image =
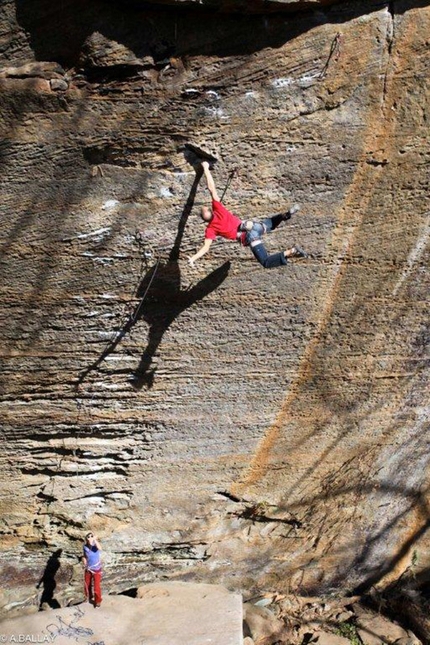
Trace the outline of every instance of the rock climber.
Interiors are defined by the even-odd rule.
[[[228,239],[237,240],[245,246],[250,246],[252,252],[260,264],[265,268],[272,268],[286,265],[289,258],[305,258],[309,255],[296,245],[284,251],[269,255],[263,243],[262,237],[265,233],[270,232],[277,228],[281,222],[288,220],[299,209],[299,205],[294,205],[285,213],[266,218],[260,221],[248,220],[242,220],[226,209],[220,201],[210,169],[210,163],[204,159],[201,163],[209,192],[212,198],[212,210],[204,205],[201,210],[201,219],[207,223],[204,244],[189,260],[189,264],[194,267],[196,261],[208,252],[213,241],[219,236]]]
[[[84,580],[84,589],[85,597],[89,602],[93,603],[94,607],[99,607],[102,601],[101,586],[102,567],[100,554],[101,548],[99,541],[91,531],[85,537],[85,542],[83,548]]]

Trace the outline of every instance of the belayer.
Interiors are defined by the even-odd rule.
[[[201,219],[207,223],[205,234],[205,240],[203,245],[196,254],[189,258],[190,265],[194,266],[195,261],[207,253],[217,236],[238,241],[245,246],[249,246],[252,252],[260,264],[265,268],[272,268],[286,265],[289,258],[305,258],[309,255],[296,245],[284,251],[269,255],[262,241],[263,235],[274,230],[284,221],[290,219],[291,215],[299,210],[299,205],[294,205],[285,213],[266,218],[260,221],[248,220],[242,220],[226,209],[220,201],[210,169],[210,162],[203,160],[201,164],[212,200],[212,210],[206,206],[201,207]]]

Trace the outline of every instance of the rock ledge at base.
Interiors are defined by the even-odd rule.
[[[71,641],[88,645],[128,645],[132,642],[136,645],[201,645],[212,643],[219,645],[241,645],[243,641],[242,630],[242,596],[217,585],[175,582],[171,583],[154,583],[139,587],[136,599],[125,596],[105,596],[101,607],[95,609],[88,603],[47,611],[0,622],[0,633],[7,642],[24,642],[47,643],[55,641],[56,645],[70,644]]]

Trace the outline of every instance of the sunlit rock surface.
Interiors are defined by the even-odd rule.
[[[1,602],[4,611],[38,609],[47,565],[58,551],[53,597],[63,603],[81,594],[80,542],[88,527],[97,532],[104,548],[105,585],[114,593],[161,577],[222,583],[232,589],[297,589],[303,594],[384,585],[412,566],[417,580],[426,579],[428,564],[428,312],[429,274],[428,129],[430,8],[423,2],[298,3],[293,12],[267,10],[256,1],[252,15],[240,13],[240,3],[176,3],[177,7],[108,2],[52,2],[16,0],[2,3],[0,21],[2,337]],[[193,271],[186,260],[202,243],[204,229],[197,214],[209,195],[184,156],[183,145],[190,141],[204,146],[220,159],[213,173],[226,206],[243,217],[267,216],[300,202],[302,210],[266,240],[273,251],[300,243],[314,258],[265,272],[248,251],[231,242],[218,242]]]
[[[167,582],[145,585],[139,588],[138,598],[122,596],[105,596],[100,607],[95,608],[87,602],[64,608],[46,611],[0,622],[4,642],[55,643],[59,645],[67,645],[71,642],[93,644],[106,642],[116,645],[127,645],[131,642],[153,645],[198,645],[215,642],[221,645],[243,645],[242,629],[243,617],[242,600],[240,594],[230,592],[218,585]]]

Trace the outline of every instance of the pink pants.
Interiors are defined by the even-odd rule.
[[[84,591],[85,595],[90,601],[93,600],[95,605],[100,604],[102,600],[101,589],[101,571],[93,572],[85,570],[84,585]]]

